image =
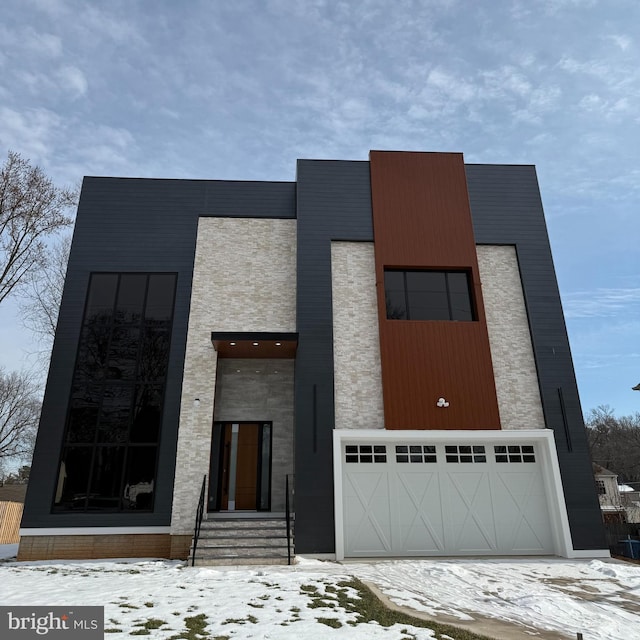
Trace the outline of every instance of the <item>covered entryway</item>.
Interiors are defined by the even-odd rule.
[[[343,531],[337,530],[337,551],[347,557],[475,555],[535,555],[559,553],[555,529],[553,504],[556,497],[546,474],[549,457],[545,440],[527,439],[501,431],[484,439],[477,436],[470,440],[461,432],[437,440],[437,432],[367,432],[379,436],[368,439],[345,435],[340,441],[341,513],[337,520]]]
[[[214,423],[213,428],[208,511],[268,511],[270,507],[271,483],[271,439],[272,427],[271,423],[257,423],[239,422],[235,423]]]

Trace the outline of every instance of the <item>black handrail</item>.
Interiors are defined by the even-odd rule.
[[[199,500],[196,514],[196,518],[194,530],[193,543],[191,562],[191,566],[195,565],[196,552],[204,511],[206,480],[206,473],[203,478]]]
[[[288,565],[292,565],[292,550],[291,527],[291,505],[290,494],[293,494],[290,490],[290,483],[289,479],[291,474],[287,474],[285,480],[285,498],[286,518],[287,540],[288,561]]]

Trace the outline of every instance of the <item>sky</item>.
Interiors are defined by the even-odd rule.
[[[0,562],[0,600],[4,606],[37,606],[75,608],[79,606],[104,606],[105,628],[116,634],[139,635],[145,624],[152,624],[149,637],[158,640],[183,637],[188,617],[205,616],[205,630],[211,638],[290,640],[302,638],[309,640],[435,640],[436,634],[405,620],[387,627],[361,619],[345,602],[346,598],[358,609],[357,594],[352,581],[354,577],[366,582],[405,612],[495,638],[575,638],[581,632],[587,640],[640,640],[640,572],[637,565],[619,561],[569,560],[558,558],[446,559],[337,563],[297,557],[298,564],[290,566],[183,567],[183,563],[172,561],[94,561]],[[451,639],[463,635],[453,632],[438,637]]]
[[[640,215],[640,63],[640,4],[635,0],[238,0],[231,2],[208,0],[3,0],[0,18],[0,155],[11,149],[39,164],[60,185],[78,185],[84,175],[257,180],[295,180],[296,158],[367,160],[369,149],[462,152],[467,163],[535,164],[537,171],[584,411],[607,404],[620,416],[640,411],[640,393],[630,390],[640,379]],[[0,307],[0,367],[34,367],[34,338],[22,328],[15,303]]]

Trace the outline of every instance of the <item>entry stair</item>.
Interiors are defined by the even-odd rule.
[[[208,519],[202,521],[199,538],[196,547],[195,566],[256,564],[262,565],[269,564],[288,564],[286,518],[281,517],[238,519]],[[293,537],[293,517],[291,523],[291,560],[294,561]],[[189,556],[193,558],[193,539]]]

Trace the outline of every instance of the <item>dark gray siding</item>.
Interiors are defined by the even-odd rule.
[[[603,529],[573,366],[535,169],[531,166],[487,165],[465,165],[476,240],[478,244],[510,244],[516,247],[538,374],[546,426],[554,432],[574,549],[606,549]]]
[[[297,215],[298,219],[297,280],[297,318],[299,341],[296,362],[295,393],[296,428],[296,551],[303,553],[333,552],[335,548],[332,435],[334,429],[332,284],[331,279],[331,240],[373,241],[369,168],[369,162],[323,161],[299,160],[297,168]]]
[[[170,520],[181,388],[198,216],[295,218],[295,183],[165,180],[105,178],[89,177],[84,179],[58,326],[50,367],[22,527],[124,526],[168,525]],[[154,513],[50,514],[64,429],[71,383],[89,277],[92,271],[167,271],[179,273],[159,457],[159,465]]]

